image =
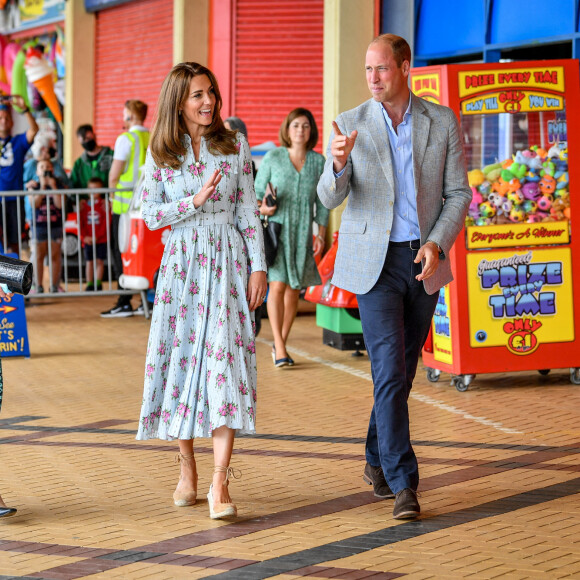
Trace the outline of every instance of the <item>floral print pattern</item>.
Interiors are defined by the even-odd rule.
[[[249,312],[246,291],[250,271],[266,270],[262,236],[252,175],[245,170],[251,166],[249,148],[243,136],[238,133],[236,155],[211,155],[203,138],[200,148],[200,161],[195,160],[190,141],[187,136],[187,153],[181,167],[175,170],[157,168],[149,152],[147,157],[142,202],[142,216],[150,230],[173,225],[165,247],[155,297],[145,367],[145,385],[137,439],[158,438],[168,440],[211,436],[212,430],[224,425],[244,433],[255,433],[257,371],[256,367],[254,314]],[[193,199],[206,180],[217,168],[223,176],[214,195],[201,208],[194,208]]]

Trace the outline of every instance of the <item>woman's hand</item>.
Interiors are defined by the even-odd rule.
[[[276,206],[269,206],[265,203],[263,201],[259,207],[261,216],[262,215],[264,215],[269,217],[273,216],[276,212],[277,208]]]
[[[316,256],[320,255],[323,251],[325,246],[325,242],[324,238],[320,235],[317,235],[315,239],[314,238],[313,249],[314,256]]]
[[[198,208],[204,204],[215,191],[216,187],[221,180],[222,176],[219,171],[220,170],[215,170],[213,173],[203,186],[201,190],[196,194],[195,194],[193,202],[195,208]]]
[[[247,298],[250,311],[254,311],[257,308],[262,305],[266,297],[267,291],[267,281],[266,272],[262,271],[251,272],[249,279],[247,291]]]

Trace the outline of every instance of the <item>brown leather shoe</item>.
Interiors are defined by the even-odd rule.
[[[391,490],[384,476],[382,468],[373,466],[367,462],[363,474],[363,479],[368,485],[373,485],[374,496],[383,499],[391,499],[395,497],[395,495]]]
[[[396,494],[393,512],[393,519],[414,519],[420,515],[420,506],[417,497],[417,493],[413,490],[409,488],[405,488]]]

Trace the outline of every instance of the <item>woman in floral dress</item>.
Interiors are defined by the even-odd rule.
[[[243,134],[226,130],[220,116],[222,102],[217,82],[212,72],[198,63],[180,63],[172,69],[163,83],[158,104],[158,118],[153,129],[144,172],[145,178],[142,193],[142,216],[150,230],[171,226],[161,264],[154,305],[146,361],[144,396],[137,439],[178,439],[181,475],[173,497],[177,506],[194,505],[197,493],[197,475],[193,446],[194,437],[212,437],[215,467],[208,497],[211,518],[215,519],[238,514],[228,492],[229,465],[236,431],[254,434],[256,407],[256,366],[253,312],[266,299],[266,278],[262,231],[254,188],[249,148]]]
[[[303,108],[297,108],[290,112],[280,127],[279,139],[282,146],[267,153],[259,167],[256,179],[256,194],[261,201],[264,197],[269,182],[277,191],[277,207],[269,207],[265,202],[260,205],[260,212],[271,220],[282,224],[278,249],[275,262],[268,272],[269,291],[267,309],[274,339],[272,353],[275,366],[280,367],[295,364],[286,349],[287,340],[297,312],[300,289],[321,283],[314,257],[323,251],[329,212],[318,199],[316,188],[324,167],[324,157],[313,150],[318,140],[318,132],[312,112]],[[313,220],[318,224],[318,231],[313,243]]]

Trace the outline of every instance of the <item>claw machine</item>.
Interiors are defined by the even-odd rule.
[[[412,69],[410,86],[416,95],[453,108],[459,119],[463,134],[469,181],[473,196],[465,226],[449,255],[454,273],[454,281],[441,290],[430,334],[423,351],[423,360],[429,381],[436,382],[442,372],[450,373],[457,390],[465,391],[477,374],[535,370],[546,375],[552,368],[570,368],[570,382],[580,385],[580,96],[578,59],[432,66]]]

